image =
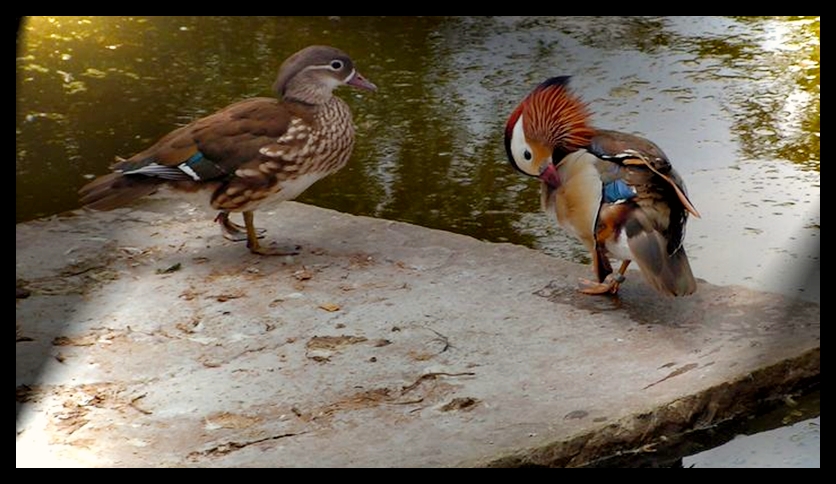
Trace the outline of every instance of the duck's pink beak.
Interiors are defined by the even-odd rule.
[[[355,71],[353,76],[347,82],[348,85],[362,89],[371,91],[375,91],[377,89],[376,85],[372,83],[362,76],[359,72]]]
[[[540,179],[547,184],[550,188],[555,189],[559,187],[560,183],[560,179],[555,166],[549,161],[546,165],[542,170],[539,176]]]

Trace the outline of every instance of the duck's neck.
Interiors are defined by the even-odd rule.
[[[333,97],[333,87],[305,79],[303,75],[290,80],[287,85],[284,94],[283,99],[299,102],[311,105],[322,105],[328,103]]]

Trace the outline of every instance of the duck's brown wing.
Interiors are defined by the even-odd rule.
[[[271,183],[274,174],[281,171],[286,164],[291,163],[290,158],[275,154],[289,152],[306,141],[293,130],[310,119],[310,114],[303,105],[286,104],[272,98],[252,98],[232,105],[171,132],[147,149],[125,160],[119,160],[110,167],[114,173],[103,176],[84,186],[80,191],[81,203],[93,209],[108,210],[128,203],[155,190],[161,183],[172,182],[176,187],[191,190],[200,189],[203,185],[216,188],[219,182],[230,182],[237,178],[236,173],[243,168],[247,175],[260,175],[247,177],[249,184],[262,185]],[[259,171],[259,166],[268,160],[274,169]]]
[[[292,121],[306,115],[273,98],[252,98],[229,106],[222,110],[177,129],[162,138],[150,148],[112,166],[113,170],[128,174],[139,174],[175,180],[209,181],[231,175],[239,168],[264,156],[261,150],[276,144],[291,129]],[[285,137],[282,141],[283,145],[303,141]]]

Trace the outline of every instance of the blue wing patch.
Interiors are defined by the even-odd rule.
[[[628,200],[637,195],[635,189],[622,180],[616,180],[603,184],[603,199],[604,203],[615,203],[621,201]]]
[[[207,158],[199,150],[184,162],[177,167],[190,176],[195,181],[200,181],[214,179],[228,174],[225,170]]]

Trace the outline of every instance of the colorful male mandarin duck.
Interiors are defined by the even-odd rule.
[[[232,240],[246,240],[250,252],[265,255],[290,255],[298,253],[299,247],[262,247],[253,223],[254,211],[282,201],[294,199],[316,181],[341,169],[349,160],[354,144],[354,126],[349,106],[332,92],[342,84],[372,91],[377,88],[357,71],[351,58],[341,50],[326,46],[310,46],[290,56],[281,66],[273,88],[280,99],[261,97],[243,100],[171,132],[149,148],[127,159],[119,159],[111,168],[114,172],[100,177],[80,189],[81,204],[95,210],[111,210],[150,194],[165,185],[177,190],[193,192],[205,189],[211,193],[209,203],[220,212],[216,218],[225,237]],[[229,212],[243,212],[244,227],[229,221]]]
[[[505,146],[509,161],[519,172],[541,179],[541,204],[545,211],[556,216],[558,223],[582,241],[591,254],[597,282],[581,280],[581,292],[589,294],[616,294],[631,261],[635,261],[650,284],[661,293],[679,296],[691,294],[697,289],[683,243],[688,214],[700,216],[690,201],[683,181],[660,148],[651,141],[634,135],[590,127],[587,105],[569,90],[569,76],[549,78],[533,90],[511,114],[505,128]],[[617,274],[613,274],[610,257],[623,261]]]

